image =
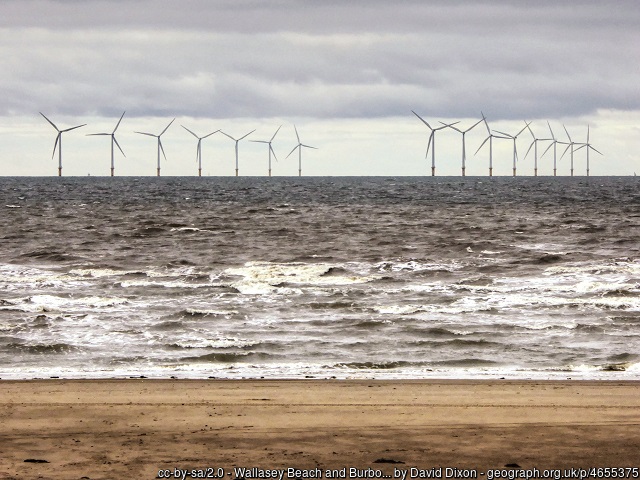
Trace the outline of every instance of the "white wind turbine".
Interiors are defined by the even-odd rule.
[[[532,136],[533,140],[528,149],[524,158],[525,160],[532,147],[534,148],[534,176],[538,176],[538,153],[537,142],[542,141],[553,141],[553,138],[536,138],[531,128],[529,126],[528,129]]]
[[[553,176],[557,176],[557,144],[559,143],[563,143],[565,142],[560,142],[556,139],[549,122],[547,121],[548,126],[552,139],[551,138],[552,141],[549,146],[545,150],[541,156],[541,158],[545,155],[548,150],[553,146],[554,155],[553,170]]]
[[[588,126],[587,135],[587,139],[586,143],[582,144],[581,145],[576,151],[581,149],[582,148],[586,148],[586,171],[588,177],[590,174],[589,151],[590,149],[601,155],[603,155],[603,154],[592,146],[589,141],[590,131],[589,124]]]
[[[431,147],[432,159],[432,164],[431,168],[432,172],[432,176],[435,176],[435,133],[440,130],[450,127],[460,122],[454,122],[450,124],[446,124],[442,122],[440,122],[443,126],[435,128],[431,127],[429,123],[420,116],[414,111],[412,109],[412,113],[416,116],[429,128],[431,132],[429,137],[427,149],[425,157],[426,159],[428,156],[429,150]]]
[[[201,144],[203,139],[207,138],[212,135],[220,131],[219,129],[204,136],[200,137],[192,131],[186,127],[182,126],[183,128],[190,133],[196,138],[198,139],[197,146],[196,160],[198,164],[198,176],[201,176],[202,166]]]
[[[157,138],[157,176],[160,176],[161,167],[160,164],[160,154],[161,150],[166,161],[166,155],[163,148],[161,141],[161,137],[167,130],[175,120],[175,117],[165,128],[158,136],[154,134],[145,132],[134,132],[136,133],[153,137]]]
[[[299,176],[301,176],[301,152],[303,147],[307,148],[316,149],[318,148],[316,147],[315,147],[301,143],[297,130],[297,129],[294,124],[294,128],[298,142],[298,143],[287,156],[286,158],[288,158],[297,148],[298,150],[299,156],[298,154],[299,160]]]
[[[45,119],[45,120],[55,128],[57,132],[56,138],[52,155],[53,159],[55,155],[56,148],[58,148],[59,157],[58,176],[62,176],[62,133],[63,133],[85,126],[86,124],[76,126],[61,130],[50,120],[41,112],[39,112]]]
[[[461,130],[457,127],[453,126],[454,124],[449,125],[449,127],[457,131],[462,134],[462,177],[466,176],[465,172],[466,168],[466,146],[465,137],[466,133],[470,131],[483,121],[482,119],[466,130]],[[443,125],[447,125],[442,122],[439,122]]]
[[[281,127],[280,125],[269,141],[261,140],[251,140],[251,142],[258,143],[264,143],[268,145],[268,176],[271,177],[271,157],[272,153],[277,162],[277,158],[271,144]]]
[[[524,130],[528,128],[531,122],[525,122],[525,126],[515,135],[511,135],[505,132],[497,131],[496,132],[504,136],[513,140],[513,175],[515,178],[516,174],[517,162],[518,158],[517,153],[517,138]]]
[[[235,176],[238,176],[239,169],[238,162],[238,145],[240,141],[255,131],[255,129],[254,129],[243,136],[237,139],[233,137],[222,131],[220,132],[235,142]]]
[[[86,136],[111,136],[111,177],[115,176],[114,175],[114,142],[125,158],[126,156],[118,143],[115,137],[115,133],[119,126],[126,112],[123,112],[117,124],[112,133],[103,133],[89,134]]]
[[[569,142],[559,142],[557,143],[562,143],[567,145],[567,146],[564,151],[560,158],[562,159],[563,157],[569,149],[571,150],[570,159],[570,174],[573,178],[574,174],[574,147],[577,143],[572,140],[566,128],[563,123],[563,127],[566,133],[569,140]]]
[[[489,142],[489,175],[491,178],[493,169],[492,158],[492,144],[493,138],[509,138],[498,135],[493,134],[490,129],[486,120],[486,118],[481,111],[482,116],[482,120],[485,124],[488,134],[487,138],[483,141],[476,151],[474,155],[476,155],[488,140]]]

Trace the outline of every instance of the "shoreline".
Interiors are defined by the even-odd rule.
[[[640,448],[640,381],[626,380],[469,380],[443,379],[389,380],[291,379],[229,380],[149,379],[84,379],[0,380],[0,440],[4,450],[0,463],[0,478],[127,478],[133,473],[138,478],[156,478],[161,469],[223,468],[229,480],[234,467],[274,469],[379,469],[385,473],[411,468],[508,469],[554,468],[637,467]]]

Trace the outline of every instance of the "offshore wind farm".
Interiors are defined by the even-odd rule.
[[[461,134],[461,176],[466,176],[467,161],[467,134],[480,124],[484,123],[488,136],[479,144],[474,154],[474,160],[487,142],[489,163],[488,176],[494,176],[493,161],[494,139],[512,140],[512,176],[517,176],[517,168],[520,160],[518,156],[518,138],[527,130],[533,139],[522,161],[524,161],[533,147],[534,151],[533,176],[538,176],[538,163],[553,146],[553,176],[557,176],[557,144],[565,145],[565,149],[560,156],[560,161],[569,152],[570,166],[569,175],[574,177],[574,154],[583,148],[586,155],[586,176],[590,175],[589,153],[592,151],[603,157],[602,152],[594,147],[590,141],[590,128],[588,124],[585,142],[574,141],[565,125],[562,125],[568,141],[558,140],[554,135],[548,120],[547,124],[552,137],[536,137],[530,126],[532,122],[523,121],[524,125],[514,134],[490,128],[486,116],[481,112],[482,117],[463,130],[456,126],[461,121],[445,122],[438,120],[439,126],[434,127],[424,118],[412,110],[412,112],[429,130],[425,159],[430,161],[431,176],[436,176],[436,134],[449,128]],[[202,141],[218,132],[234,142],[235,162],[235,176],[239,176],[239,143],[257,130],[253,129],[237,139],[219,128],[201,137],[183,125],[183,129],[197,139],[196,156],[198,176],[202,176]],[[160,177],[161,167],[161,154],[167,160],[161,138],[175,120],[175,118],[158,134],[136,131],[135,133],[157,138],[157,160],[156,175]],[[302,148],[317,149],[319,148],[302,143],[296,126],[292,125],[297,142],[285,157],[286,161],[297,149],[298,153],[298,176],[302,176]],[[272,176],[272,158],[277,161],[277,157],[273,143],[282,126],[281,124],[269,140],[250,140],[250,142],[267,144],[268,162],[267,176]],[[114,135],[124,116],[123,112],[111,133],[94,133],[87,136],[111,136],[111,176],[114,176],[114,144],[125,157],[124,152]],[[61,134],[86,125],[75,126],[61,131],[45,116],[41,114],[58,132],[53,153],[58,147],[58,176],[62,176]],[[538,157],[538,142],[548,143],[547,148]],[[353,158],[351,162],[360,162],[359,158]],[[340,175],[340,172],[331,172],[330,175]],[[447,158],[452,159],[450,153]]]

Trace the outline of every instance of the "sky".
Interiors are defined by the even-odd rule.
[[[183,126],[202,136],[220,129],[235,138],[256,130],[239,144],[239,175],[267,175],[268,146],[249,140],[269,140],[281,125],[274,141],[273,175],[298,175],[298,165],[297,142],[294,124],[302,142],[318,149],[302,149],[302,175],[431,175],[431,153],[425,158],[430,131],[411,110],[435,126],[456,121],[462,130],[471,127],[485,114],[489,128],[515,135],[528,123],[538,139],[550,137],[549,125],[558,141],[568,142],[565,128],[575,143],[589,141],[600,153],[590,152],[591,175],[632,175],[640,169],[640,10],[636,0],[385,0],[1,0],[0,5],[0,175],[57,175],[58,154],[51,158],[57,132],[39,113],[41,111],[61,129],[83,124],[88,125],[63,134],[63,175],[109,175],[110,138],[86,134],[111,133],[123,112],[127,111],[115,135],[126,156],[115,150],[115,175],[156,175],[156,139],[135,132],[160,133],[173,118],[177,118],[162,137],[166,158],[161,159],[162,175],[197,175],[196,140]],[[219,132],[202,141],[203,175],[235,175],[234,142]],[[461,175],[461,134],[446,128],[436,133],[436,175]],[[475,154],[488,132],[482,122],[466,135],[467,175],[488,175],[488,145]],[[512,175],[513,140],[493,140],[493,175]],[[525,130],[517,139],[518,175],[533,175],[534,155],[531,132]],[[553,154],[551,149],[538,161],[539,175],[552,175]],[[586,174],[586,148],[574,152],[575,175]],[[569,175],[570,153],[559,159],[566,146],[558,145],[558,175]],[[550,142],[538,143],[540,156]]]

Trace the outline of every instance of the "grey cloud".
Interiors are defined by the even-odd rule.
[[[75,115],[92,114],[115,116],[125,107],[132,115],[149,116],[181,115],[218,118],[283,116],[336,117],[379,117],[404,115],[412,108],[434,117],[474,116],[481,109],[503,119],[581,115],[601,109],[640,109],[640,93],[636,86],[640,53],[640,14],[633,1],[605,2],[583,0],[574,2],[478,1],[303,1],[99,0],[6,0],[0,4],[0,49],[6,73],[0,81],[0,112],[9,115],[46,110]]]

